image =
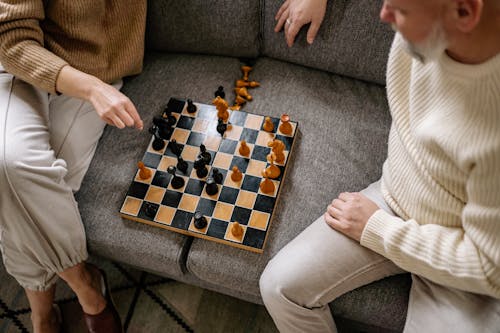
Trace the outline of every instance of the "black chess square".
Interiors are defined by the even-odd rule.
[[[272,150],[268,147],[265,147],[257,145],[255,145],[253,150],[251,158],[254,160],[265,161],[267,161],[267,156],[270,152]]]
[[[243,242],[243,245],[249,246],[254,248],[261,249],[263,248],[265,239],[266,237],[266,231],[261,230],[252,228],[247,228]]]
[[[240,138],[241,140],[245,140],[246,142],[251,144],[255,144],[259,131],[253,129],[247,128],[243,128],[242,134]]]
[[[244,190],[256,193],[258,192],[261,180],[261,178],[248,175],[245,175],[244,180],[243,178],[242,189]]]
[[[150,185],[142,183],[134,181],[133,181],[127,193],[127,195],[133,197],[141,199],[144,199]]]
[[[260,211],[268,213],[272,213],[274,206],[276,202],[276,198],[275,197],[271,197],[266,195],[258,194],[257,197],[256,202],[254,206],[254,209]]]
[[[213,237],[220,239],[224,239],[225,234],[228,226],[228,222],[216,219],[212,219],[210,222],[209,227],[207,231],[207,235]]]
[[[178,121],[177,122],[176,127],[184,129],[191,130],[194,122],[195,118],[190,117],[182,115],[181,115]]]
[[[208,216],[209,218],[213,214],[217,201],[212,200],[201,197],[197,206],[196,210],[201,212],[204,216]]]
[[[188,139],[187,144],[193,146],[200,146],[204,141],[206,137],[206,135],[204,134],[195,132],[191,132]]]
[[[234,156],[231,163],[230,168],[231,169],[236,165],[242,173],[245,173],[247,169],[249,161],[248,159],[242,157],[236,156]]]
[[[186,193],[191,194],[196,196],[200,196],[203,190],[204,184],[204,182],[196,179],[189,179],[187,183],[186,187],[184,191]]]
[[[168,206],[170,207],[177,208],[180,202],[181,198],[183,194],[180,192],[173,191],[167,189],[162,201],[162,205]]]
[[[151,184],[157,186],[165,188],[169,186],[168,185],[170,181],[172,176],[166,172],[157,170],[154,176]]]
[[[186,230],[188,229],[191,222],[192,218],[195,215],[192,213],[180,210],[177,210],[172,221],[171,226],[177,228],[181,229]]]
[[[172,157],[176,157],[177,159],[177,155],[172,152],[172,142],[169,142],[166,149],[165,150],[164,155]],[[181,154],[184,147],[184,145],[177,142],[176,143],[180,150]]]
[[[239,191],[238,189],[223,186],[218,200],[224,202],[232,204],[235,204]]]
[[[246,120],[247,114],[246,112],[238,111],[232,111],[231,115],[229,119],[229,122],[234,125],[240,126],[244,126]]]
[[[234,154],[236,150],[237,144],[238,146],[238,141],[227,139],[224,138],[221,142],[220,146],[219,147],[219,151],[225,153],[230,154]]]
[[[155,217],[159,207],[159,205],[154,203],[144,201],[141,206],[140,210],[137,216],[137,217],[142,219],[147,220],[153,221]]]
[[[250,217],[252,210],[245,208],[240,207],[235,205],[231,219],[231,221],[235,221],[241,223],[239,224],[247,225],[250,218]]]
[[[143,157],[142,162],[143,162],[145,166],[155,169],[157,168],[161,160],[162,155],[157,154],[148,152],[146,152]]]
[[[181,113],[184,107],[185,103],[185,101],[180,99],[172,98],[171,98],[168,103],[167,106],[168,110],[172,112]]]

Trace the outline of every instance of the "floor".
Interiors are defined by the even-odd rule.
[[[100,259],[94,259],[93,262],[106,271],[111,287],[113,297],[125,327],[127,333],[146,332],[205,332],[215,333],[219,332],[272,333],[277,331],[270,317],[264,307],[227,296],[139,271],[129,267]],[[0,267],[0,333],[32,332],[30,321],[30,310],[24,293],[15,280]],[[86,332],[81,315],[81,309],[72,292],[64,283],[57,283],[56,300],[62,310],[64,331],[70,333]]]

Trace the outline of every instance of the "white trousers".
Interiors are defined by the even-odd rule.
[[[89,103],[67,96],[49,94],[7,73],[0,66],[0,242],[5,269],[24,287],[33,290],[47,290],[56,280],[56,274],[85,260],[88,256],[84,229],[73,193],[78,190],[90,163],[105,125]],[[121,83],[114,85],[119,88]]]
[[[304,333],[336,332],[336,327],[328,305],[332,301],[344,293],[388,276],[399,274],[404,272],[391,261],[364,247],[328,226],[321,216],[288,244],[269,262],[260,279],[260,292],[266,307],[280,332],[285,333],[291,332]],[[500,332],[500,300],[489,297],[465,292],[439,285],[413,274],[407,318],[404,331],[408,333],[477,332]],[[380,192],[380,183],[376,182],[361,192],[389,213],[394,214],[384,201]]]

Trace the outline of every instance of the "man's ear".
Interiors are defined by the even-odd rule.
[[[454,24],[457,29],[462,32],[467,33],[473,30],[478,24],[480,20],[482,14],[483,8],[483,0],[453,0],[454,3],[453,8],[453,18]]]

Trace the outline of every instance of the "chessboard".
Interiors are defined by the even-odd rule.
[[[144,180],[140,175],[141,169],[138,167],[119,212],[124,218],[196,237],[202,238],[259,253],[263,251],[280,191],[285,180],[286,170],[291,156],[298,127],[297,122],[290,121],[292,132],[286,136],[280,130],[281,118],[269,117],[274,126],[273,131],[266,131],[262,128],[266,117],[246,112],[230,111],[227,129],[222,134],[217,131],[218,120],[216,108],[211,105],[190,102],[196,106],[196,112],[188,112],[187,108],[188,104],[185,100],[173,98],[168,101],[166,109],[175,119],[173,129],[164,140],[165,144],[161,150],[154,150],[156,136],[153,136],[142,159],[145,167],[151,171],[151,176]],[[271,180],[275,186],[273,192],[265,194],[261,191],[260,185],[263,180],[262,170],[267,168],[270,164],[267,157],[271,150],[267,143],[275,139],[281,140],[284,144],[284,162],[275,164],[281,171],[279,177]],[[216,194],[212,195],[207,194],[205,189],[207,177],[199,178],[193,166],[203,144],[210,156],[209,176],[215,167],[223,177]],[[184,186],[176,189],[172,187],[171,181],[174,176],[168,172],[169,166],[177,166],[179,156],[172,151],[172,142],[176,142],[176,150],[181,149],[180,157],[189,165],[185,173],[177,171],[176,176],[184,178]],[[202,228],[196,228],[194,221],[195,213],[205,216],[206,225]],[[246,157],[239,154],[239,148],[241,140],[245,140],[251,152]],[[235,164],[242,173],[242,179],[234,182],[230,175]],[[235,221],[239,223],[237,236],[230,230]]]

